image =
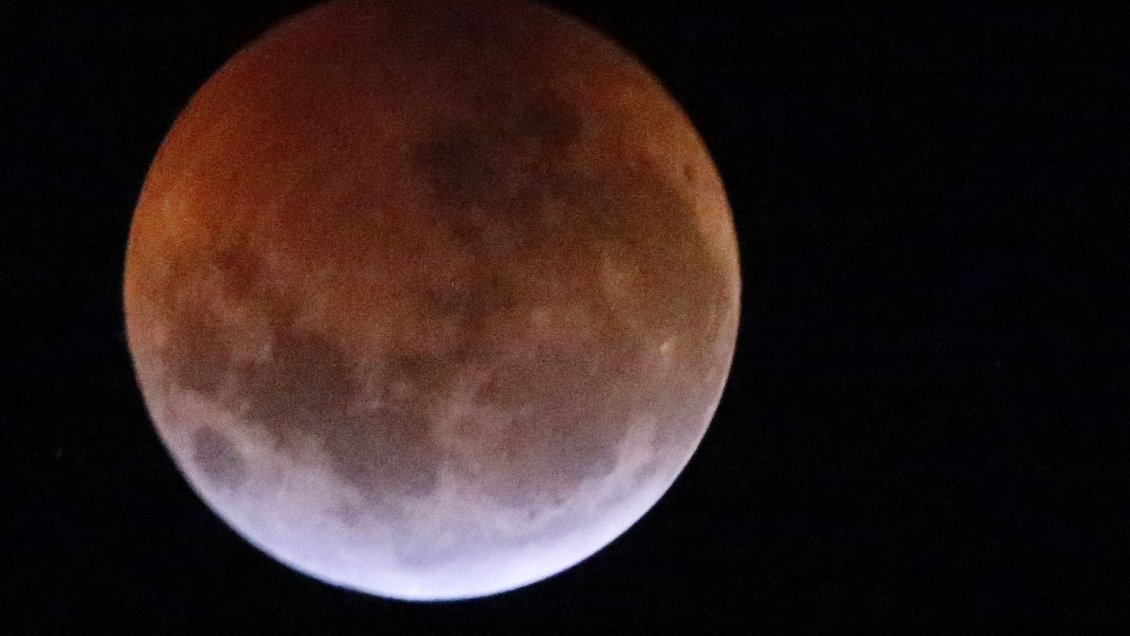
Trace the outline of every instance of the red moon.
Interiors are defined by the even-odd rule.
[[[731,364],[739,319],[739,263],[732,218],[719,176],[699,135],[676,103],[641,65],[612,42],[568,16],[536,4],[509,0],[335,1],[288,20],[242,50],[198,91],[160,147],[140,195],[129,238],[123,289],[128,341],[142,393],[161,440],[197,495],[236,532],[270,556],[320,580],[388,598],[434,600],[484,596],[542,580],[587,558],[625,531],[663,495],[689,460],[715,411]]]

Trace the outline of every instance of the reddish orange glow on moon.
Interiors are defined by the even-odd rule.
[[[129,238],[124,294],[129,343],[142,392],[160,437],[195,491],[232,529],[284,564],[328,582],[387,597],[428,600],[481,596],[529,584],[576,564],[622,534],[667,490],[694,452],[716,407],[732,360],[739,309],[738,251],[723,187],[705,147],[685,115],[648,72],[610,41],[572,19],[539,5],[506,0],[374,0],[325,4],[289,20],[240,52],[199,90],[161,146],[142,190]]]

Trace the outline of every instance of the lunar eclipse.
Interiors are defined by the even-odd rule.
[[[739,311],[739,267],[733,223],[721,180],[692,123],[654,77],[619,46],[570,17],[537,4],[497,0],[333,1],[288,20],[242,50],[199,89],[162,144],[141,191],[130,232],[124,283],[126,326],[136,375],[157,432],[194,491],[235,531],[272,557],[320,580],[384,597],[432,601],[483,596],[530,584],[568,568],[610,543],[654,505],[689,461],[717,407],[733,356]]]

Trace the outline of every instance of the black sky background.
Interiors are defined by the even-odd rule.
[[[1036,9],[1024,3],[953,2],[942,8],[814,7],[797,3],[553,2],[620,41],[660,78],[698,126],[727,185],[742,250],[743,316],[732,376],[714,422],[688,469],[653,510],[615,543],[572,570],[523,590],[472,602],[412,605],[346,592],[292,572],[246,544],[205,507],[179,476],[150,424],[132,374],[120,309],[122,266],[131,213],[151,159],[178,112],[207,77],[250,39],[311,1],[66,2],[57,0],[0,5],[0,577],[0,617],[18,633],[75,632],[116,624],[144,633],[262,631],[400,633],[585,633],[616,624],[658,634],[748,629],[790,634],[866,625],[870,632],[1002,633],[1014,626],[1078,633],[1100,624],[1130,626],[1130,577],[1117,558],[1125,550],[1130,476],[1127,257],[1128,97],[1127,12],[1088,13],[1071,3]]]

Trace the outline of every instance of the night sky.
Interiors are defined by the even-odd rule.
[[[591,633],[599,627],[797,632],[865,626],[874,634],[925,628],[953,633],[1002,633],[1011,625],[1078,632],[1093,624],[1130,625],[1130,582],[1115,558],[1127,545],[1130,469],[1130,297],[1127,293],[1130,57],[1123,43],[1130,15],[955,1],[945,9],[804,8],[797,3],[553,2],[619,41],[657,75],[697,125],[726,183],[739,237],[743,276],[743,311],[734,368],[715,419],[692,462],[666,496],[625,535],[584,563],[532,587],[476,601],[429,605],[389,601],[330,587],[280,565],[239,538],[192,493],[156,436],[133,377],[121,311],[122,266],[132,210],[157,146],[195,90],[242,45],[310,2],[22,1],[0,5],[0,570],[0,618],[17,633],[92,632],[100,624],[153,633],[250,629],[308,632],[423,633]]]

